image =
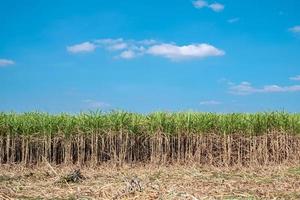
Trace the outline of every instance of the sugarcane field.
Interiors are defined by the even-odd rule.
[[[300,0],[112,0],[0,0],[0,200],[300,200],[300,11]]]

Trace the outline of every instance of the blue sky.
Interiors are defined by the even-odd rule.
[[[0,0],[0,111],[13,111],[20,112],[37,110],[51,112],[74,112],[101,109],[105,110],[118,109],[137,112],[168,111],[183,111],[187,110],[221,112],[248,112],[282,110],[300,113],[300,0],[245,0],[241,1],[231,0],[202,1],[178,0],[132,0],[120,1],[88,0],[84,1],[58,0],[45,1],[29,0]]]

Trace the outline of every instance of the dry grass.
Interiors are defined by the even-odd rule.
[[[61,180],[69,173],[76,169],[62,166],[53,168],[49,165],[29,167],[7,165],[0,168],[0,199],[189,199],[193,200],[200,199],[300,199],[300,166],[272,166],[260,168],[219,168],[192,166],[156,166],[152,165],[138,166],[124,166],[121,168],[109,166],[102,166],[81,168],[81,172],[85,179],[77,183],[69,183]]]
[[[241,134],[219,135],[213,133],[201,134],[184,133],[169,135],[162,132],[158,132],[151,136],[130,134],[126,132],[109,132],[104,134],[75,134],[71,137],[66,138],[62,137],[42,136],[33,137],[7,135],[3,137],[0,136],[0,164],[23,164],[27,165],[36,164],[40,164],[46,161],[52,164],[66,164],[71,165],[75,164],[86,165],[92,164],[93,165],[102,164],[110,162],[120,164],[154,164],[187,163],[216,166],[220,167],[237,166],[265,166],[277,164],[292,163],[300,164],[300,135],[294,135],[285,133],[277,132],[255,136]]]

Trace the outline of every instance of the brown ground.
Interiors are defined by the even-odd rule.
[[[82,168],[81,172],[85,179],[77,183],[68,182],[63,177],[78,168],[63,167],[57,168],[47,165],[28,169],[20,166],[0,166],[0,199],[140,199],[144,200],[149,199],[189,199],[193,200],[200,199],[300,199],[300,166],[288,167],[248,168],[236,168],[226,169],[206,167],[168,166],[161,167],[147,166],[125,167],[120,168],[105,166],[94,168]]]

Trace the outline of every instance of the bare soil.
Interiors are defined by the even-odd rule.
[[[114,167],[110,166],[90,167],[52,167],[48,164],[40,166],[26,167],[19,166],[5,165],[0,166],[0,199],[140,199],[144,200],[151,199],[172,199],[176,200],[185,199],[195,200],[200,199],[300,199],[300,166],[272,166],[260,168],[219,168],[192,166],[155,166],[151,165]],[[65,177],[72,177],[77,173],[76,169],[80,169],[80,174],[79,178],[73,180]]]

